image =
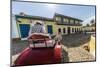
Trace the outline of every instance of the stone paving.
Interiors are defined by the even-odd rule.
[[[69,35],[63,36],[62,44],[63,42],[62,48],[64,49],[62,50],[63,56],[63,61],[61,62],[75,62],[88,61],[95,61],[95,57],[90,54],[89,52],[82,48],[84,47],[81,47],[85,45],[84,44],[88,43],[90,40],[90,35],[78,34],[79,35],[74,34],[76,35],[71,35],[67,36]]]
[[[63,53],[64,56],[63,56],[64,61],[61,62],[82,62],[82,61],[95,61],[95,58],[90,53],[83,49],[82,47],[74,47],[74,48],[72,47],[72,48],[66,48],[66,49],[64,49],[65,50],[65,52],[63,51],[62,53]],[[67,55],[65,53],[69,53]],[[65,46],[62,46],[62,47],[65,47]],[[68,58],[65,57],[68,57]],[[68,58],[70,58],[68,59]]]
[[[15,55],[19,53],[27,47],[28,47],[28,42],[27,41],[23,41],[15,40],[17,41],[13,41],[11,47],[11,55]]]

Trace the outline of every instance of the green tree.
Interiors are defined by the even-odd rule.
[[[86,26],[89,27],[91,25],[87,23]]]
[[[95,24],[95,20],[93,18],[90,22],[91,26],[94,26]]]

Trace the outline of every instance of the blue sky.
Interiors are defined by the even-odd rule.
[[[40,3],[35,3],[31,2],[33,3],[29,2],[14,2],[16,1],[12,2],[12,13],[15,14],[20,14],[18,13],[23,12],[29,15],[37,16],[41,16],[50,18],[54,18],[53,17],[55,13],[63,14],[64,15],[73,17],[78,18],[84,21],[86,22],[88,22],[84,20],[86,20],[92,18],[94,18],[95,14],[95,6],[85,6],[73,5],[69,5],[65,4],[67,5],[61,4],[54,4]]]

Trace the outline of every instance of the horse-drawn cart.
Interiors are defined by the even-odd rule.
[[[61,55],[62,57],[61,49],[61,45],[53,40],[51,38],[48,34],[39,34],[36,33],[32,34],[32,35],[28,37],[29,44],[29,48],[28,46],[25,50],[23,50],[16,60],[15,59],[14,66],[21,66],[32,65],[41,64],[45,64],[60,63],[61,61]]]

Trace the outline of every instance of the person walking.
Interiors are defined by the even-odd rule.
[[[61,44],[62,37],[61,32],[58,32],[54,39],[55,39],[55,41],[59,44]]]

